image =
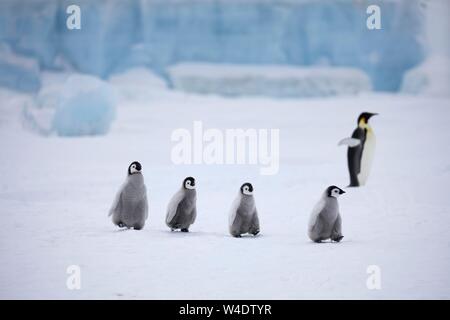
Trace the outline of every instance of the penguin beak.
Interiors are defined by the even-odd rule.
[[[345,191],[341,190],[340,189],[339,193],[342,194],[347,193]]]

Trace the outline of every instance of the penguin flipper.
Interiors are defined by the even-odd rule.
[[[354,147],[355,147],[361,144],[361,140],[356,138],[350,137],[352,138],[345,138],[341,140],[338,144],[339,145],[337,146],[346,145],[351,148]]]
[[[332,232],[331,236],[331,240],[338,242],[342,240],[344,236],[342,234],[342,221],[339,213],[338,216],[335,222]]]
[[[358,187],[360,184],[358,178],[358,176],[361,170],[361,161],[366,137],[366,133],[364,129],[358,127],[354,131],[351,138],[357,139],[362,142],[360,144],[354,147],[348,147],[347,157],[348,167],[350,178],[350,185],[348,186],[354,187]]]
[[[317,204],[314,207],[311,213],[308,225],[308,235],[311,240],[317,242],[317,240],[321,240],[320,236],[322,232],[323,226],[323,224],[321,218],[321,214],[324,210],[326,203],[325,201],[322,197]]]
[[[229,226],[229,230],[231,235],[235,237],[239,236],[239,238],[241,234],[247,233],[248,230],[243,230],[242,226],[244,222],[242,216],[242,214],[239,209],[237,209],[233,218],[231,221],[231,223]]]
[[[128,226],[124,223],[123,218],[124,218],[122,214],[123,210],[122,209],[123,207],[121,193],[117,196],[117,200],[112,207],[109,213],[109,216],[112,216],[112,220],[113,224],[114,224],[120,227],[121,228],[126,227]]]
[[[177,229],[188,229],[191,223],[188,222],[191,222],[187,220],[186,209],[186,205],[185,198],[183,198],[179,203],[171,220],[167,223],[169,227]],[[188,225],[187,227],[185,226]]]
[[[127,183],[127,179],[121,186],[115,196],[113,203],[109,212],[108,216],[110,216],[114,214],[114,212],[117,212],[119,205],[120,205],[122,193]]]
[[[137,204],[135,211],[138,215],[139,219],[139,225],[142,225],[143,228],[143,226],[148,217],[148,204],[146,195],[144,194],[142,198]]]
[[[311,230],[315,227],[320,214],[323,210],[325,206],[326,202],[322,199],[320,199],[320,200],[314,207],[310,216],[309,225],[309,230]]]
[[[143,197],[144,207],[144,219],[147,220],[148,216],[148,207],[147,190],[145,186],[144,187],[144,193]]]
[[[249,233],[254,234],[252,235],[257,235],[260,231],[259,220],[256,208],[255,209],[252,219]]]
[[[316,217],[315,224],[310,227],[308,234],[310,238],[312,241],[320,243],[323,240],[325,240],[323,236],[324,227],[324,223],[323,219],[320,214]]]
[[[192,213],[191,217],[192,216],[190,224],[193,224],[195,222],[197,214],[196,206],[194,206],[193,210],[192,208]]]
[[[114,213],[118,212],[119,207],[121,204],[122,189],[120,189],[118,193],[116,195],[110,210],[108,214],[108,216],[112,216]]]
[[[229,227],[231,228],[232,224],[233,225],[236,218],[237,212],[238,209],[241,201],[241,196],[239,193],[238,195],[233,202],[230,210],[229,217]]]
[[[170,201],[168,206],[166,220],[166,224],[170,226],[177,212],[178,206],[184,197],[184,193],[182,189],[175,193],[175,194]]]

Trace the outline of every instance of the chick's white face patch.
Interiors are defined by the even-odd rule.
[[[340,195],[340,190],[335,188],[335,189],[332,190],[331,195],[333,197],[338,198]]]
[[[191,181],[189,180],[188,179],[185,183],[185,188],[188,189],[192,190],[195,189],[195,185],[192,185]]]
[[[243,189],[243,194],[248,195],[252,195],[252,190],[251,192],[248,186],[244,186]]]
[[[135,164],[133,164],[130,168],[130,172],[131,174],[139,172],[139,169],[138,171]]]

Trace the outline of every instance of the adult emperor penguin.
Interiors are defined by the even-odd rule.
[[[136,230],[142,229],[148,216],[148,205],[146,192],[146,188],[142,172],[142,165],[136,161],[130,164],[128,168],[128,172],[126,180],[119,190],[114,201],[109,213],[110,217],[112,214],[112,222],[120,227],[134,228]]]
[[[363,112],[357,119],[358,126],[354,131],[351,138],[346,138],[340,141],[338,145],[348,145],[348,150],[347,154],[348,162],[348,166],[350,177],[350,182],[349,187],[356,187],[365,185],[369,175],[375,150],[376,140],[374,133],[369,124],[369,119],[373,116],[378,114],[376,113]]]
[[[254,199],[253,194],[253,188],[252,184],[247,182],[243,184],[240,188],[238,195],[233,203],[230,214],[229,219],[229,230],[230,234],[234,237],[241,237],[241,235],[247,233],[252,234],[256,236],[260,231],[259,221]]]
[[[341,241],[344,236],[342,234],[342,224],[337,198],[346,192],[341,189],[333,185],[327,188],[313,210],[310,217],[308,228],[308,235],[311,240],[319,243],[324,240],[330,239],[337,242]]]
[[[174,195],[170,201],[168,206],[166,218],[166,222],[167,226],[171,228],[171,231],[173,231],[180,228],[182,232],[189,232],[189,228],[195,221],[197,212],[196,209],[196,186],[195,179],[192,177],[185,178],[179,191]]]

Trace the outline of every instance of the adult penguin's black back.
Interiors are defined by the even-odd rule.
[[[371,168],[375,147],[375,136],[372,129],[369,124],[369,119],[373,116],[378,114],[374,113],[364,112],[359,116],[357,121],[358,125],[354,131],[351,138],[342,140],[349,146],[347,154],[348,162],[348,167],[350,178],[350,183],[349,187],[357,187],[365,184]]]
[[[347,157],[348,163],[348,167],[350,178],[350,182],[349,187],[358,187],[359,185],[358,175],[361,171],[361,161],[364,148],[364,145],[366,137],[366,130],[358,126],[353,132],[351,138],[357,139],[361,141],[357,146],[351,147],[348,148]]]

